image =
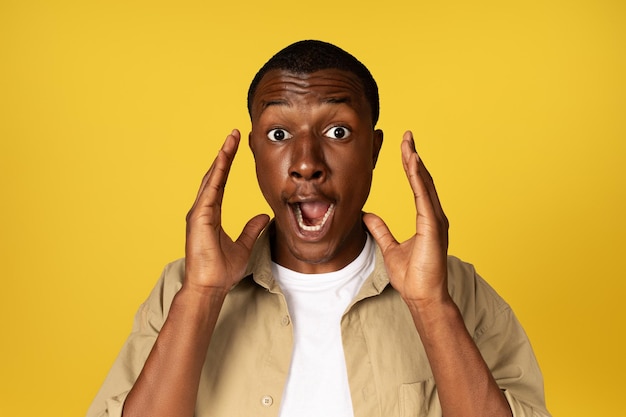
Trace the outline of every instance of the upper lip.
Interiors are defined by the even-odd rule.
[[[335,199],[329,197],[321,193],[310,193],[304,194],[296,193],[286,199],[287,204],[295,204],[311,202],[322,202],[330,204],[335,204]]]
[[[329,206],[334,204],[335,203],[331,200],[327,198],[323,198],[316,196],[314,197],[300,197],[290,198],[287,202],[287,204],[292,205],[300,204],[305,203],[325,203],[329,205]]]

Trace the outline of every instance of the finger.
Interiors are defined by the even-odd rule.
[[[214,204],[221,205],[223,197],[224,190],[231,166],[239,144],[240,136],[239,131],[235,129],[226,139],[211,166],[203,178],[197,195],[191,210],[192,212],[202,199],[204,205],[212,205]]]
[[[415,146],[412,132],[408,131],[404,134],[401,146],[402,158],[404,170],[412,190],[418,217],[423,216],[431,217],[435,214],[424,176],[424,172],[420,172],[420,168],[424,165],[420,163],[419,156],[415,150]],[[430,175],[426,172],[428,176]]]
[[[412,133],[408,130],[404,135],[401,144],[401,149],[403,166],[411,187],[414,193],[421,188],[420,179],[418,171],[418,166],[414,164],[417,154]]]
[[[432,177],[422,160],[418,154],[418,172],[426,188],[426,191],[430,199],[433,211],[437,218],[443,221],[447,224],[447,219],[444,212]]]
[[[428,228],[419,227],[421,225],[428,224],[436,230],[443,248],[448,248],[448,237],[449,223],[441,205],[439,197],[435,187],[433,179],[419,155],[415,154],[414,160],[420,181],[418,181],[422,184],[420,197],[416,199],[417,221],[417,233],[425,232]]]
[[[203,177],[195,199],[194,202],[193,206],[195,206],[200,197],[201,196],[204,189],[213,170],[214,164],[215,166],[215,161],[213,161],[213,162],[208,170]]]
[[[221,207],[225,188],[228,178],[240,141],[240,133],[235,128],[230,135],[228,135],[222,147],[219,152],[214,169],[208,180],[207,185],[209,189],[208,197],[209,201],[215,201]]]
[[[402,159],[403,165],[406,173],[408,166],[409,160],[412,154],[416,153],[415,146],[413,138],[413,135],[411,131],[406,131],[403,136],[401,144]]]
[[[402,144],[403,164],[414,194],[416,206],[419,215],[433,215],[447,227],[448,221],[442,208],[438,194],[435,187],[433,179],[422,159],[416,151],[415,146],[414,138],[411,132],[407,131],[404,136]]]
[[[259,214],[251,219],[247,222],[237,240],[237,242],[245,247],[247,251],[250,251],[255,242],[259,235],[269,222],[270,218],[267,214]]]
[[[380,248],[383,254],[385,254],[387,250],[398,245],[398,243],[385,223],[379,216],[371,213],[365,213],[363,216],[363,221]]]

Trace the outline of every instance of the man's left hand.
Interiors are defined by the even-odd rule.
[[[401,146],[403,166],[414,195],[416,210],[416,230],[414,235],[405,242],[400,243],[396,240],[383,220],[376,215],[369,213],[364,214],[363,220],[381,249],[392,286],[396,289],[407,303],[421,305],[432,302],[439,302],[449,299],[447,280],[448,221],[443,211],[431,176],[416,151],[412,133],[408,131],[404,134]]]

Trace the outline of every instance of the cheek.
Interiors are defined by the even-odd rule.
[[[353,148],[346,152],[337,152],[334,156],[331,165],[335,167],[335,169],[341,172],[343,177],[347,177],[347,181],[352,181],[370,178],[373,170],[373,161],[370,153],[367,152],[367,146],[360,149]]]
[[[336,159],[333,163],[335,167],[335,175],[333,175],[333,179],[336,185],[340,186],[348,197],[349,205],[360,209],[365,202],[369,193],[371,185],[373,168],[371,160],[361,153],[358,154],[352,153]]]
[[[282,186],[282,168],[280,161],[273,158],[268,158],[266,154],[261,157],[257,156],[255,161],[257,180],[262,193],[267,202],[271,205],[273,201],[277,201],[280,197]]]

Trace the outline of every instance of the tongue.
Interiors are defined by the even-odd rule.
[[[321,222],[329,207],[329,203],[317,202],[308,202],[304,203],[300,203],[300,209],[304,220],[307,224],[312,225]]]

